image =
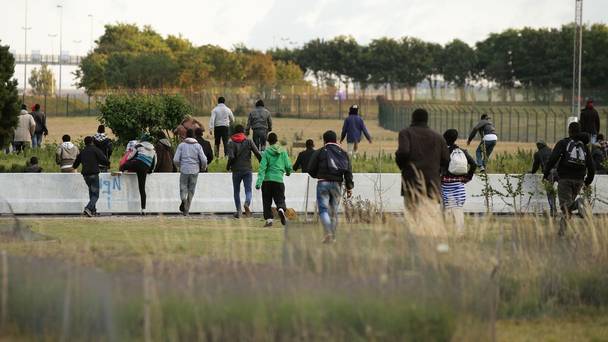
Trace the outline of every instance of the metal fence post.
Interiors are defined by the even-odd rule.
[[[66,94],[66,118],[69,114],[69,94]]]

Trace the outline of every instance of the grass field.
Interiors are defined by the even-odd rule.
[[[9,302],[0,306],[4,327],[0,336],[6,339],[59,339],[98,340],[113,336],[120,340],[357,340],[491,340],[495,328],[498,341],[602,341],[608,339],[607,288],[608,235],[606,218],[600,216],[590,221],[576,221],[567,239],[556,239],[553,222],[543,217],[468,217],[466,235],[455,236],[449,221],[444,223],[436,211],[428,210],[416,220],[391,216],[372,224],[341,222],[336,244],[321,245],[322,229],[315,223],[293,222],[286,231],[280,228],[264,229],[260,218],[235,220],[212,216],[175,217],[37,218],[22,218],[20,224],[50,239],[41,241],[0,240],[0,250],[6,253],[0,268],[7,285],[0,286],[0,297],[7,296]],[[12,218],[0,219],[2,232],[12,225]]]

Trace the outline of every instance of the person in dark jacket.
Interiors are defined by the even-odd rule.
[[[264,150],[266,146],[266,141],[268,133],[272,130],[272,124],[271,113],[264,107],[264,103],[262,100],[258,100],[255,104],[255,109],[249,114],[246,128],[245,129],[246,135],[249,135],[250,130],[253,130],[253,140],[256,145],[260,151]]]
[[[293,166],[294,172],[301,168],[302,173],[308,173],[308,167],[310,159],[314,152],[315,152],[314,147],[314,142],[311,138],[306,141],[306,149],[298,154],[297,158]]]
[[[599,114],[594,107],[594,102],[592,98],[587,99],[585,108],[581,112],[580,117],[580,121],[581,131],[590,135],[591,143],[594,144],[597,142],[597,136],[600,131],[600,119]]]
[[[552,149],[548,147],[544,141],[541,140],[536,143],[537,148],[537,152],[534,152],[532,169],[529,174],[534,174],[540,169],[543,174],[546,170],[546,165],[548,164],[550,157],[552,153]],[[557,212],[556,197],[556,192],[554,187],[554,183],[557,182],[558,178],[557,171],[554,167],[551,171],[547,181],[545,181],[545,189],[550,210],[551,216],[555,216]]]
[[[358,105],[354,105],[349,108],[349,113],[348,117],[344,121],[340,141],[341,144],[346,137],[347,143],[347,150],[349,155],[356,158],[357,151],[358,149],[358,145],[361,140],[363,134],[369,142],[372,143],[372,139],[367,129],[363,120],[358,113]]]
[[[89,201],[84,210],[84,214],[89,217],[95,216],[97,212],[96,209],[96,203],[99,197],[99,181],[100,165],[109,167],[110,163],[102,151],[94,145],[94,137],[88,136],[84,138],[85,147],[76,158],[72,168],[77,169],[82,163],[82,168],[81,173],[89,190]]]
[[[42,167],[39,166],[39,161],[37,157],[34,156],[30,158],[29,162],[28,162],[24,171],[26,173],[40,173],[43,171]]]
[[[107,160],[111,160],[112,150],[112,141],[106,136],[105,131],[105,125],[99,125],[96,133],[93,137],[95,146],[99,148],[103,152],[107,159]],[[109,170],[104,166],[100,166],[101,172],[106,172]]]
[[[497,143],[497,136],[495,128],[490,117],[486,114],[482,114],[478,123],[472,128],[467,141],[467,145],[468,147],[477,134],[480,134],[481,141],[476,151],[476,160],[480,171],[485,172],[486,164]]]
[[[32,136],[32,147],[37,148],[41,147],[43,136],[48,136],[48,130],[46,124],[46,115],[43,111],[42,113],[40,104],[35,104],[34,110],[31,114],[33,117],[36,124],[35,132]]]
[[[308,172],[311,177],[318,179],[317,186],[317,201],[319,213],[319,218],[323,225],[325,232],[323,243],[335,242],[338,219],[338,212],[340,200],[342,196],[342,185],[344,184],[348,197],[352,197],[352,190],[354,186],[352,170],[352,166],[348,154],[337,143],[337,136],[335,132],[330,130],[323,133],[324,146],[319,150],[314,152],[310,159]],[[340,161],[344,163],[345,168],[330,168],[330,165],[335,165],[340,164]],[[327,162],[330,160],[335,162],[333,163]]]
[[[237,124],[234,128],[234,133],[231,137],[228,143],[227,153],[228,159],[226,170],[232,172],[233,195],[236,211],[234,215],[235,218],[240,218],[241,214],[240,184],[243,183],[245,194],[245,201],[243,204],[244,213],[247,217],[251,216],[251,211],[250,207],[252,202],[252,168],[251,157],[252,153],[260,162],[262,157],[254,142],[246,137],[244,133],[245,131],[242,125]]]
[[[449,129],[444,132],[443,136],[447,144],[450,155],[450,164],[452,161],[452,155],[456,159],[460,156],[466,158],[467,166],[466,173],[460,174],[454,174],[450,172],[450,166],[442,168],[441,184],[442,204],[447,214],[452,216],[454,220],[456,230],[460,234],[464,234],[464,213],[463,208],[466,198],[466,193],[465,184],[469,182],[473,177],[477,166],[475,161],[466,150],[460,148],[456,143],[459,134],[456,129]]]
[[[412,114],[412,121],[411,126],[400,131],[398,139],[398,148],[396,152],[396,162],[402,173],[402,194],[404,198],[406,209],[415,210],[422,196],[439,201],[441,180],[440,171],[442,167],[447,167],[449,163],[449,152],[444,138],[439,134],[428,127],[428,112],[423,109],[416,109]]]
[[[605,166],[606,157],[604,151],[601,146],[600,144],[596,143],[591,145],[591,151],[592,157],[596,171],[596,174],[606,174],[607,170]]]
[[[214,155],[212,147],[210,142],[204,139],[203,135],[204,131],[202,128],[196,128],[194,132],[195,136],[195,138],[200,145],[202,146],[203,150],[204,153],[207,159],[207,165],[204,170],[201,170],[201,172],[207,172],[208,170],[208,165],[213,161],[214,157]]]
[[[579,122],[572,122],[569,126],[569,137],[562,139],[555,145],[550,158],[545,168],[544,175],[544,180],[549,180],[552,169],[557,165],[558,183],[558,197],[560,206],[563,213],[558,234],[561,236],[565,234],[567,223],[571,216],[573,210],[578,210],[581,215],[585,204],[581,199],[576,199],[582,189],[583,185],[588,186],[592,183],[595,173],[595,169],[590,151],[586,145],[589,141],[589,137],[586,133],[582,133]]]
[[[177,169],[173,161],[174,155],[174,151],[170,141],[167,138],[165,134],[161,130],[157,134],[157,141],[154,147],[157,157],[157,161],[156,166],[154,171],[160,173],[169,173],[176,172]]]

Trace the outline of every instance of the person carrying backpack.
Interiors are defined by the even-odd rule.
[[[485,172],[486,164],[497,143],[497,137],[495,128],[490,117],[486,114],[482,114],[479,121],[476,126],[472,128],[467,141],[467,146],[469,146],[471,142],[475,137],[476,133],[480,135],[481,141],[476,151],[476,160],[480,171]]]
[[[267,140],[270,145],[263,153],[258,172],[256,184],[256,189],[262,189],[263,211],[264,218],[266,221],[264,227],[271,227],[273,224],[273,215],[271,209],[273,199],[282,224],[285,225],[287,220],[286,214],[285,193],[285,187],[283,181],[284,173],[288,176],[293,172],[291,162],[286,151],[276,144],[279,139],[275,133],[269,133]]]
[[[571,122],[568,128],[569,137],[560,140],[555,146],[544,170],[544,180],[548,180],[551,175],[551,171],[557,164],[558,184],[558,197],[563,216],[561,220],[558,235],[563,236],[567,227],[567,224],[574,210],[578,210],[581,215],[584,208],[584,201],[577,198],[583,186],[588,186],[592,183],[595,173],[595,169],[590,151],[586,145],[589,141],[589,136],[581,131],[581,125],[577,122]]]
[[[311,177],[318,179],[317,186],[317,201],[319,213],[319,217],[324,227],[325,235],[322,242],[327,243],[335,242],[338,219],[338,211],[340,200],[342,196],[342,184],[346,189],[347,197],[351,198],[354,185],[353,181],[352,166],[347,152],[342,149],[337,143],[337,134],[333,131],[329,130],[323,134],[324,146],[313,154],[309,163],[309,167],[308,172]]]
[[[151,174],[154,170],[157,162],[157,158],[154,146],[149,142],[151,137],[147,134],[144,134],[138,143],[132,147],[125,163],[120,166],[120,171],[128,171],[135,172],[137,175],[138,186],[141,204],[141,214],[145,216],[146,203],[147,197],[145,188],[146,182],[147,174]]]
[[[455,143],[458,137],[458,131],[455,129],[448,129],[443,135],[448,147],[450,158],[447,168],[442,168],[441,184],[442,204],[447,214],[453,217],[456,229],[459,234],[464,233],[464,213],[463,208],[466,198],[466,193],[465,184],[472,179],[477,166],[475,161],[466,150],[462,149]]]

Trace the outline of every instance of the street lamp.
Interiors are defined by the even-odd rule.
[[[23,27],[22,28],[24,31],[24,63],[24,74],[23,95],[23,102],[25,102],[25,97],[27,86],[27,32],[32,28],[27,26],[27,19],[28,5],[27,0],[25,2],[25,23]]]
[[[62,57],[63,53],[62,46],[62,25],[63,11],[63,7],[64,6],[60,5],[55,6],[59,9],[59,81],[58,96],[61,97],[62,85]]]
[[[95,17],[91,14],[88,14],[88,16],[90,19],[90,50],[92,53],[93,49],[93,17]]]

